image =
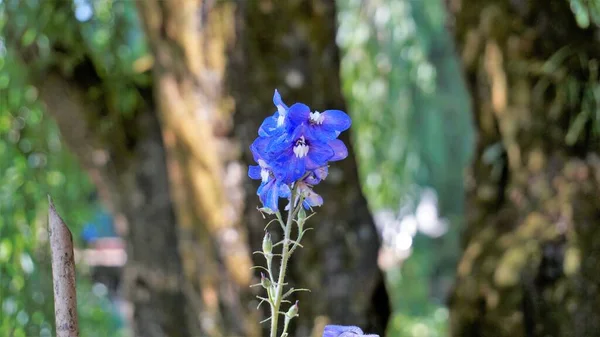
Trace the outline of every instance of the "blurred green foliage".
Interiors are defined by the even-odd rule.
[[[592,24],[596,25],[600,25],[600,0],[569,0],[570,5],[578,24],[583,28],[588,28]]]
[[[585,142],[587,125],[591,126],[590,131],[591,141],[600,141],[600,88],[599,77],[600,65],[597,60],[585,53],[575,51],[578,49],[568,45],[555,52],[540,68],[538,72],[542,75],[534,91],[534,99],[538,101],[544,101],[544,90],[553,87],[556,92],[555,97],[549,109],[549,114],[553,114],[565,107],[576,112],[570,116],[569,129],[565,137],[565,143],[571,147],[581,141]],[[582,28],[597,28],[600,24],[600,0],[569,0],[570,6],[578,25]],[[582,81],[582,77],[588,80]],[[578,68],[576,72],[572,70]]]
[[[88,95],[104,94],[111,112],[120,118],[133,110],[139,102],[134,85],[148,85],[149,77],[133,65],[136,61],[148,52],[137,19],[134,3],[121,1],[56,1],[2,0],[0,4],[0,336],[54,336],[54,321],[51,277],[47,239],[47,194],[51,194],[60,213],[78,239],[83,224],[90,219],[92,210],[89,197],[93,189],[85,173],[62,143],[57,127],[45,112],[31,79],[43,78],[45,71],[56,66],[65,74],[72,74],[76,66],[85,58],[89,58],[102,78],[102,87],[90,87]],[[120,327],[120,318],[116,317],[105,294],[92,290],[87,269],[80,268],[78,278],[78,309],[82,336],[118,336]],[[29,59],[26,65],[22,62],[24,54]]]
[[[90,216],[88,198],[92,188],[86,176],[70,153],[62,145],[57,127],[43,112],[43,108],[37,98],[37,90],[26,82],[26,70],[13,55],[5,50],[0,60],[3,65],[0,71],[0,77],[9,84],[0,88],[0,234],[0,336],[54,336],[54,323],[51,275],[47,237],[47,194],[52,195],[62,215],[77,238],[82,225]],[[108,306],[106,297],[93,295],[83,269],[78,278],[80,291],[78,300],[82,335],[99,336],[114,335],[119,323],[105,310],[99,310],[100,306]]]
[[[447,312],[436,288],[448,288],[447,284],[436,285],[433,278],[439,283],[451,282],[459,252],[458,243],[459,224],[463,209],[463,171],[471,158],[474,135],[469,96],[463,80],[451,37],[445,28],[445,8],[440,1],[345,0],[340,2],[338,42],[343,50],[342,70],[343,86],[354,121],[354,142],[357,150],[365,193],[373,210],[387,209],[398,210],[408,204],[416,204],[423,188],[433,187],[438,195],[438,205],[442,215],[452,220],[452,226],[444,238],[433,240],[418,234],[413,240],[412,255],[401,267],[388,271],[387,278],[395,313],[388,331],[388,336],[446,336]]]
[[[445,29],[445,11],[440,1],[347,0],[340,3],[338,42],[344,50],[342,69],[344,88],[355,122],[355,144],[361,159],[361,169],[370,203],[377,208],[398,205],[411,184],[434,187],[438,193],[443,214],[462,214],[462,171],[471,158],[474,135],[468,95],[453,48],[452,39]]]
[[[565,138],[565,143],[570,146],[574,146],[589,136],[591,141],[600,140],[600,88],[599,77],[600,65],[597,59],[591,58],[584,53],[576,51],[568,45],[559,50],[540,67],[541,78],[534,89],[534,99],[541,102],[544,98],[543,92],[552,86],[557,93],[549,108],[549,113],[552,114],[566,107],[571,111],[575,112],[570,115],[569,128]],[[587,136],[585,130],[589,123],[591,133]],[[582,81],[581,74],[586,74],[587,80]],[[578,71],[573,71],[574,66],[579,67]],[[571,71],[567,71],[569,67]]]

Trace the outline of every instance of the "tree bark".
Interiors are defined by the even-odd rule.
[[[317,110],[346,108],[340,87],[339,66],[339,52],[336,42],[336,12],[334,0],[276,2],[248,1],[238,3],[236,14],[236,40],[230,56],[228,83],[236,103],[235,134],[242,144],[249,145],[257,136],[258,127],[264,118],[276,111],[272,102],[273,90],[277,88],[286,103],[303,102]],[[291,336],[320,336],[325,323],[359,325],[366,331],[383,334],[390,311],[389,303],[382,276],[377,266],[379,239],[358,179],[356,164],[349,133],[345,131],[340,138],[349,146],[349,156],[344,161],[333,163],[330,168],[330,176],[315,189],[325,200],[324,205],[317,209],[317,215],[309,221],[314,230],[307,235],[304,249],[298,250],[290,263],[290,286],[312,289],[310,293],[299,293],[300,317],[295,320]],[[255,193],[258,183],[246,179],[246,220],[250,235],[252,247],[260,247],[265,221],[256,210],[259,200]],[[245,145],[243,157],[246,164],[254,164],[249,148]]]
[[[600,332],[600,276],[597,272],[597,262],[600,258],[600,199],[596,196],[600,186],[600,143],[594,132],[593,118],[579,115],[587,110],[589,90],[595,82],[600,48],[595,41],[596,28],[582,29],[577,25],[567,1],[449,0],[448,5],[454,20],[454,28],[472,97],[478,136],[476,155],[467,179],[467,229],[464,234],[464,252],[458,267],[456,285],[450,300],[452,336],[592,336]]]
[[[179,247],[184,269],[184,291],[192,306],[190,326],[195,326],[189,335],[226,336],[260,336],[258,312],[248,310],[247,302],[251,299],[249,287],[252,281],[250,252],[242,222],[243,203],[241,185],[244,169],[239,162],[239,147],[227,137],[232,125],[232,108],[230,96],[223,88],[226,60],[226,47],[232,37],[233,3],[208,1],[173,1],[149,0],[136,2],[154,57],[154,97],[160,106],[158,110],[167,153],[171,189],[178,221]]]
[[[180,317],[185,317],[189,308],[181,286],[182,267],[177,249],[176,223],[169,194],[164,148],[158,122],[151,108],[137,111],[131,125],[113,129],[109,139],[98,133],[97,122],[107,111],[102,102],[91,102],[85,99],[86,86],[81,81],[98,80],[88,60],[84,60],[76,69],[77,78],[53,71],[44,76],[40,86],[41,97],[60,128],[64,140],[89,173],[103,198],[117,219],[122,219],[126,221],[127,261],[124,273],[126,296],[134,308],[133,327],[136,335],[153,337],[174,336],[187,336],[187,327]],[[122,132],[126,129],[137,136],[131,140],[129,150],[123,151],[120,140],[126,136]]]

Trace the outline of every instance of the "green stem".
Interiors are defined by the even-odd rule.
[[[287,337],[287,331],[289,323],[289,319],[286,319],[284,322],[284,326],[283,331],[281,337]]]
[[[288,261],[290,256],[289,251],[290,238],[293,218],[297,212],[297,207],[293,207],[293,202],[296,196],[296,187],[294,187],[291,194],[291,200],[290,209],[288,212],[288,217],[284,229],[284,233],[281,263],[278,279],[275,290],[274,302],[271,306],[271,330],[270,337],[277,337],[277,330],[280,306],[282,301],[283,293],[283,287]],[[299,203],[299,207],[302,207],[302,203]]]

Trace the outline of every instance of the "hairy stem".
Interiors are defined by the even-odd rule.
[[[288,212],[288,217],[284,229],[283,247],[281,257],[281,264],[277,282],[275,285],[276,292],[275,290],[274,300],[271,306],[271,328],[270,337],[277,337],[277,332],[279,313],[280,308],[283,298],[283,288],[288,261],[291,255],[289,247],[290,243],[291,230],[294,216],[298,213],[298,207],[302,207],[302,202],[299,202],[297,206],[293,208],[293,202],[296,197],[296,189],[294,186],[290,198],[290,209]]]

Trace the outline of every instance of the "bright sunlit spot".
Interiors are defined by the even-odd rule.
[[[83,22],[88,21],[93,15],[93,7],[89,0],[74,0],[75,8],[75,17],[76,17],[78,21]]]
[[[389,209],[377,212],[375,216],[376,223],[381,234],[383,243],[381,252],[384,256],[380,260],[384,269],[397,265],[410,256],[414,238],[419,232],[429,237],[436,238],[441,236],[446,233],[448,229],[448,225],[446,220],[439,217],[436,191],[427,188],[422,190],[418,198],[418,203],[416,207],[408,207],[412,202],[404,205],[395,211]]]

